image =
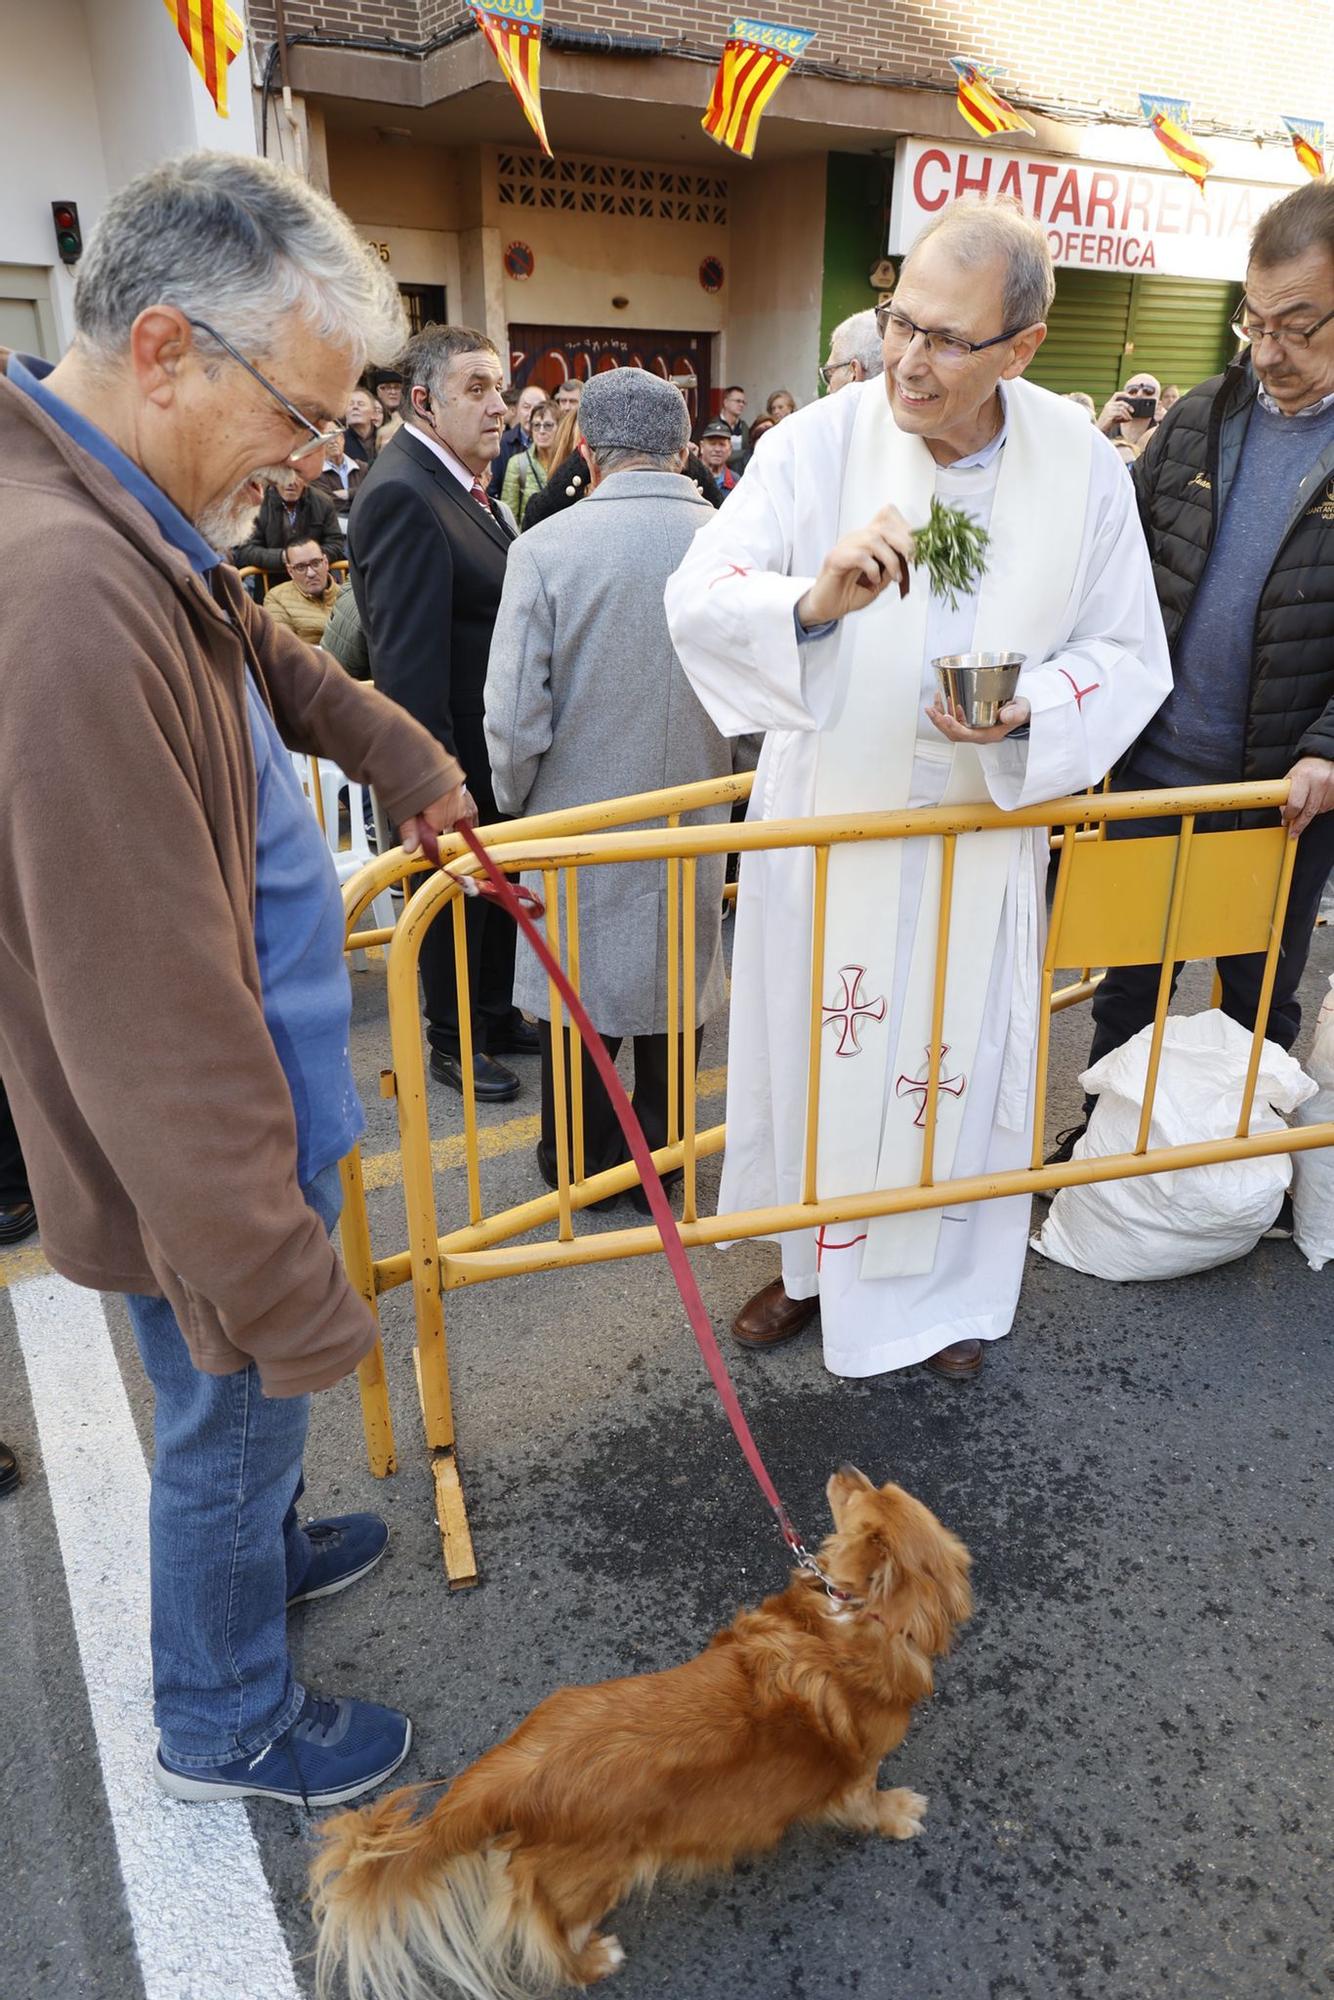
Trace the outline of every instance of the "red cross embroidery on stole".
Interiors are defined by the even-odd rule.
[[[901,1074],[896,1081],[896,1095],[901,1098],[920,1093],[920,1101],[913,1121],[914,1127],[923,1128],[929,1091],[929,1079],[911,1079]],[[967,1077],[950,1077],[943,1074],[939,1078],[938,1091],[957,1097],[962,1095],[967,1085]],[[940,1069],[944,1071],[948,1045],[943,1045],[940,1052]],[[930,1047],[923,1052],[928,1066],[930,1062]]]
[[[1101,683],[1094,682],[1081,689],[1072,675],[1065,669],[1057,670],[1068,680],[1075,694],[1077,708],[1082,709],[1082,701],[1088,694],[1100,690]]]
[[[835,1251],[849,1249],[867,1240],[866,1231],[844,1243],[831,1243],[826,1241],[824,1225],[817,1230],[817,1273],[822,1267],[823,1254],[827,1251]]]
[[[859,1037],[859,1025],[862,1018],[883,1020],[886,1012],[886,1002],[883,996],[870,1003],[859,998],[861,983],[866,971],[865,967],[848,965],[838,969],[843,992],[839,1001],[823,1005],[824,1025],[840,1024],[840,1039],[834,1054],[840,1057],[852,1057],[863,1052]]]
[[[717,584],[728,579],[733,576],[744,578],[750,574],[750,570],[742,566],[729,564],[725,570],[711,580],[708,588],[712,588]]]

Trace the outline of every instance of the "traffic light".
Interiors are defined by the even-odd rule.
[[[76,203],[67,201],[55,201],[51,203],[58,251],[61,261],[67,265],[75,265],[83,253],[83,244]]]

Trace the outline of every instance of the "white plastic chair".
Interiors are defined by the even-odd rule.
[[[316,816],[321,822],[341,886],[367,862],[374,858],[365,823],[365,805],[368,789],[348,777],[334,761],[290,752],[295,771]],[[376,928],[392,928],[396,918],[390,891],[385,889],[369,907],[370,923]],[[340,845],[340,801],[346,794],[349,834],[347,847]],[[384,826],[383,816],[372,792],[371,797],[377,825]]]

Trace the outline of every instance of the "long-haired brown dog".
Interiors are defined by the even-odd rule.
[[[877,1490],[863,1473],[845,1466],[827,1484],[835,1531],[820,1549],[820,1566],[849,1601],[832,1599],[817,1577],[798,1569],[784,1592],[739,1615],[699,1657],[665,1672],[561,1690],[542,1702],[512,1735],[454,1780],[432,1812],[417,1817],[421,1788],[403,1788],[369,1808],[328,1819],[312,1874],[321,1993],[343,1963],[352,2000],[423,2000],[444,1976],[472,2000],[525,2000],[565,1984],[590,1986],[624,1962],[620,1945],[595,1927],[635,1887],[649,1888],[660,1872],[693,1875],[773,1847],[793,1822],[820,1822],[904,1840],[919,1832],[927,1800],[910,1789],[877,1790],[877,1766],[905,1737],[913,1704],[933,1690],[932,1663],[971,1611],[968,1552],[921,1503],[892,1483]]]

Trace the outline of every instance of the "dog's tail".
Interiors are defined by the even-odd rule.
[[[333,1992],[337,1967],[343,1966],[350,2000],[434,2000],[439,1978],[447,1979],[470,2000],[530,2000],[542,1988],[523,1975],[531,1969],[514,1906],[507,1851],[494,1843],[479,1800],[453,1800],[455,1786],[427,1816],[416,1813],[423,1787],[402,1788],[364,1811],[340,1813],[320,1826],[321,1847],[311,1868],[312,1905],[317,1931],[317,1992],[324,1998]]]

